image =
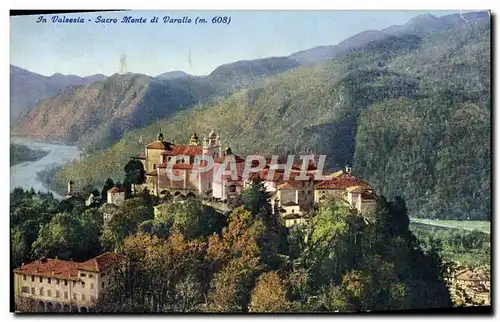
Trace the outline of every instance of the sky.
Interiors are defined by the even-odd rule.
[[[459,11],[128,11],[116,12],[104,12],[57,14],[60,18],[83,18],[85,23],[52,23],[51,18],[56,14],[46,15],[47,23],[37,23],[39,16],[10,16],[11,27],[10,52],[11,64],[47,76],[57,73],[85,76],[96,74],[111,75],[118,72],[132,72],[155,76],[168,71],[181,70],[193,75],[207,75],[218,66],[237,61],[287,55],[317,46],[334,45],[351,36],[366,30],[380,30],[390,26],[403,24],[415,16],[428,13],[439,16],[455,13]],[[231,17],[230,24],[194,24],[197,17],[204,18],[208,21],[221,16]],[[181,19],[185,16],[193,20],[192,24],[165,24],[161,19],[165,16]],[[120,23],[124,16],[141,17],[146,18],[148,22],[144,24],[126,24]],[[117,19],[118,23],[95,23],[98,16]],[[154,16],[158,17],[158,23],[149,23]]]

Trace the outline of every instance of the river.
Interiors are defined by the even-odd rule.
[[[21,187],[25,189],[33,188],[35,191],[52,192],[55,197],[61,198],[61,196],[45,187],[41,181],[37,177],[37,172],[48,169],[55,165],[61,165],[75,160],[79,158],[80,152],[76,146],[72,146],[34,141],[30,139],[18,137],[11,137],[10,143],[23,145],[35,150],[42,150],[50,152],[46,156],[36,161],[23,162],[14,166],[10,167],[10,187],[11,191],[17,187]]]

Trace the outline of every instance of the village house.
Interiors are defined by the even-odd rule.
[[[376,203],[376,197],[372,187],[365,181],[351,174],[351,167],[346,167],[345,169],[330,175],[330,179],[318,182],[314,185],[314,201],[318,203],[328,198],[332,197],[337,199],[346,201],[360,213],[366,215],[374,211]]]
[[[85,262],[77,262],[65,260],[43,258],[27,264],[23,264],[18,268],[14,269],[14,294],[17,306],[24,300],[31,300],[39,306],[42,311],[57,312],[87,312],[95,303],[102,291],[110,286],[114,266],[119,255],[111,252],[107,252]]]
[[[109,204],[113,204],[118,206],[122,204],[125,200],[125,194],[126,192],[124,187],[122,186],[115,186],[107,191],[107,203]]]
[[[461,267],[455,270],[448,271],[448,275],[445,279],[447,282],[453,301],[458,304],[465,304],[466,306],[477,305],[490,305],[491,301],[490,294],[490,276],[489,271],[479,268],[474,269]]]

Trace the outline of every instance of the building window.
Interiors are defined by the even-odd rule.
[[[90,285],[90,289],[94,289],[94,284],[91,283]]]
[[[68,292],[64,292],[64,299],[68,299]]]
[[[33,281],[34,283],[35,277],[36,276],[31,276],[32,283]]]
[[[39,279],[40,283],[44,282],[43,281],[43,278],[41,276]]]
[[[44,295],[44,291],[43,288],[44,287],[40,288],[39,293],[42,297]]]
[[[104,282],[102,282],[102,288],[106,287],[105,286]]]
[[[34,295],[35,295],[35,288],[33,287],[31,287],[31,294]]]
[[[73,293],[73,300],[77,300],[77,293]]]
[[[60,280],[58,279],[56,279],[56,284],[59,285],[60,284]]]
[[[56,298],[59,298],[60,296],[60,291],[56,290]]]
[[[153,169],[156,169],[156,164],[153,164]]]
[[[22,286],[21,288],[21,292],[24,293],[29,293],[30,291],[28,287],[26,286]]]
[[[51,278],[48,278],[48,284],[51,284]]]
[[[95,300],[95,296],[94,295],[90,295],[90,299],[93,303]]]
[[[81,297],[82,300],[85,300],[85,294],[82,294]]]
[[[47,290],[47,296],[50,297],[52,296],[51,291],[52,290]]]
[[[68,281],[66,279],[64,282],[65,287],[66,286],[68,285]]]
[[[93,274],[89,274],[89,278],[93,278]]]
[[[81,278],[82,277],[86,277],[86,274],[84,273],[80,273]]]
[[[23,275],[23,279],[25,282],[27,278],[26,275]]]
[[[81,284],[82,288],[85,288],[85,282],[82,281]]]
[[[73,286],[76,286],[76,281],[73,281]]]

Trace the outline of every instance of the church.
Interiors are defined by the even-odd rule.
[[[213,129],[208,135],[204,135],[201,144],[196,133],[191,136],[188,144],[176,144],[165,141],[163,134],[159,133],[156,141],[146,145],[144,152],[132,158],[140,160],[146,173],[146,184],[133,187],[135,191],[146,190],[150,193],[159,197],[169,194],[173,196],[181,195],[188,197],[196,196],[211,197],[224,201],[236,196],[244,187],[242,176],[245,159],[233,154],[230,148],[223,150],[220,137]],[[237,178],[223,174],[219,167],[225,166],[233,159],[236,165]],[[213,160],[213,164],[208,165],[205,156]]]

